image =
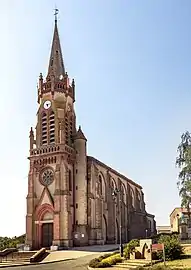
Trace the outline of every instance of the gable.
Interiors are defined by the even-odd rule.
[[[53,200],[51,195],[48,189],[49,188],[44,187],[44,189],[42,193],[41,197],[39,201],[39,204],[38,205],[40,206],[44,204],[49,204],[53,206]]]

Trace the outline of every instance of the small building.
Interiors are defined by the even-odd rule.
[[[169,235],[172,231],[171,230],[171,226],[167,226],[169,225],[165,226],[158,226],[156,227],[157,231],[157,234],[168,234],[169,232]]]
[[[191,222],[189,217],[189,213],[187,209],[185,208],[177,207],[171,212],[170,217],[171,231],[180,233],[180,238],[183,239],[190,239],[191,237]]]

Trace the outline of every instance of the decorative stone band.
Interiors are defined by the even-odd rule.
[[[35,224],[39,224],[48,223],[53,223],[53,220],[44,220],[42,221],[35,221]]]

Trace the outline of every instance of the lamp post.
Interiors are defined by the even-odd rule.
[[[119,248],[120,252],[120,256],[123,257],[123,251],[122,236],[122,227],[121,212],[122,201],[121,199],[121,195],[120,193],[119,200],[119,207],[120,223],[120,244]],[[117,188],[115,188],[112,193],[113,198],[116,200],[118,195],[120,192]]]
[[[145,233],[146,231],[146,240],[148,236],[148,230],[146,229]]]

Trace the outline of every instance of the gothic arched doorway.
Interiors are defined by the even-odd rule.
[[[118,221],[116,218],[116,227],[115,225],[116,229],[115,232],[116,230],[115,234],[116,244],[119,244],[120,240],[120,234]]]
[[[103,239],[105,245],[107,241],[107,223],[105,215],[103,215],[103,229],[102,234],[103,232]]]
[[[48,248],[52,245],[53,237],[53,214],[49,212],[46,212],[43,217],[43,221],[41,229],[41,246],[44,247]]]

